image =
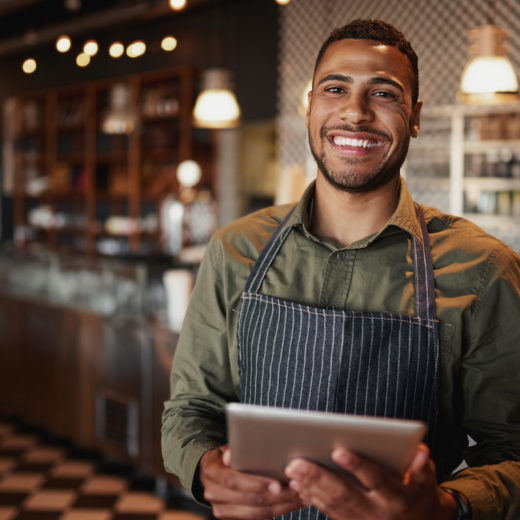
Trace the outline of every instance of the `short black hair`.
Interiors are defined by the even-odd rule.
[[[411,77],[412,81],[412,103],[414,107],[418,99],[419,91],[418,58],[410,43],[398,29],[386,22],[375,19],[357,19],[344,26],[335,29],[324,42],[318,54],[315,64],[313,78],[326,51],[331,44],[337,41],[345,39],[367,39],[377,41],[396,48],[404,54],[408,59],[412,73]]]

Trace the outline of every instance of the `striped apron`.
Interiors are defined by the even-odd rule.
[[[422,240],[413,239],[413,258],[415,273],[416,316],[373,312],[359,312],[313,307],[261,294],[260,288],[268,270],[292,227],[283,228],[290,215],[285,218],[261,253],[251,272],[242,295],[238,326],[240,397],[244,403],[301,409],[422,420],[428,423],[429,430],[427,440],[435,460],[434,442],[438,408],[439,361],[438,322],[435,317],[434,283],[428,235],[421,208],[416,204],[416,212],[421,225]],[[279,517],[285,519],[327,519],[326,515],[312,507]]]

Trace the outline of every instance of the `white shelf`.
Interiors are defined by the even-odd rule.
[[[464,188],[469,189],[487,191],[511,191],[520,190],[520,179],[516,179],[499,177],[464,177]]]
[[[520,152],[520,140],[514,139],[516,140],[490,140],[468,141],[464,142],[464,152],[467,154],[478,154],[485,153],[489,151],[499,151],[501,150],[516,151]]]

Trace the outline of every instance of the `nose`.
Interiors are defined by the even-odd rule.
[[[372,121],[373,117],[373,112],[364,93],[360,92],[351,92],[350,95],[344,98],[339,109],[339,114],[342,120],[356,125]]]

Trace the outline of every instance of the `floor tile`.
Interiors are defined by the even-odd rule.
[[[87,495],[79,495],[73,505],[74,508],[97,509],[111,509],[119,498],[119,495],[103,495],[89,494]]]
[[[44,489],[49,489],[72,490],[77,490],[82,484],[84,480],[84,477],[76,478],[52,477],[45,481],[41,488]]]
[[[12,457],[1,457],[0,460],[0,476],[4,473],[8,471],[12,468],[17,464],[16,459]]]
[[[17,515],[18,511],[18,509],[14,507],[0,507],[0,520],[13,520],[16,515]]]
[[[101,475],[92,477],[84,482],[81,488],[81,492],[88,494],[88,493],[101,494],[114,494],[121,493],[127,489],[127,482],[123,479],[117,477],[105,476]]]
[[[95,469],[94,464],[89,462],[70,460],[72,461],[67,460],[56,464],[51,470],[50,472],[53,476],[58,477],[83,477],[94,474]]]
[[[60,516],[61,516],[61,512],[57,511],[58,512],[52,511],[46,511],[42,510],[42,511],[37,510],[35,511],[23,511],[18,514],[13,520],[59,520]]]
[[[41,474],[27,474],[13,473],[0,480],[0,491],[30,491],[39,487],[45,479]]]
[[[60,520],[112,520],[112,514],[110,511],[102,510],[74,510],[64,513],[60,518]]]
[[[69,507],[76,498],[77,494],[75,492],[67,491],[50,491],[41,491],[29,496],[23,505],[25,509],[30,510],[39,509],[37,510],[56,511]]]
[[[161,513],[157,516],[157,520],[204,520],[204,517],[195,513],[184,511],[168,511]]]
[[[22,435],[13,433],[15,434],[4,436],[0,439],[0,447],[3,449],[14,449],[23,448],[25,449],[37,445],[37,437],[33,435]]]
[[[59,448],[38,447],[26,452],[23,457],[23,460],[27,462],[54,462],[63,458],[64,456],[64,450]]]
[[[120,497],[114,507],[117,512],[133,513],[137,512],[150,513],[157,513],[164,509],[164,504],[160,498],[148,493],[130,492]]]
[[[20,506],[29,495],[28,493],[14,492],[0,492],[0,506]]]

